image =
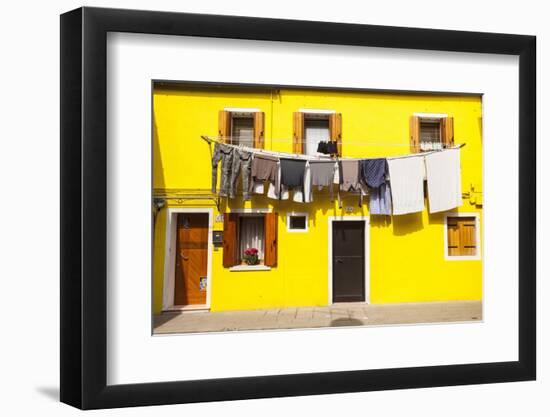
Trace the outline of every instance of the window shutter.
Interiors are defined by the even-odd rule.
[[[264,112],[255,112],[254,115],[254,147],[262,149],[264,148],[264,129],[265,121],[264,123],[265,117]]]
[[[420,150],[420,118],[417,116],[410,116],[410,153],[418,153]]]
[[[277,236],[278,226],[278,213],[267,213],[265,216],[265,251],[264,264],[267,266],[273,267],[277,265],[277,252],[278,240]]]
[[[237,265],[238,261],[237,252],[237,237],[238,215],[234,213],[224,213],[223,251],[223,266],[227,268]]]
[[[476,247],[476,241],[475,218],[462,218],[460,224],[460,231],[461,251],[461,255],[470,256],[475,256],[477,248]]]
[[[230,142],[231,132],[231,112],[222,110],[219,110],[219,124],[218,135],[223,142]]]
[[[461,254],[460,241],[459,225],[457,219],[458,218],[447,217],[447,233],[448,255],[451,256],[458,256]]]
[[[304,146],[304,114],[300,112],[293,112],[293,153],[303,154]]]
[[[332,141],[337,143],[338,156],[342,156],[342,113],[335,113],[330,115],[329,121],[329,125],[331,140]]]
[[[454,117],[446,117],[441,120],[441,136],[443,145],[445,148],[454,146]]]

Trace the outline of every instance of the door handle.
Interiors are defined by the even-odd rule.
[[[336,262],[339,263],[343,263],[343,260],[339,258],[336,258]]]
[[[188,260],[189,258],[182,254],[180,254],[180,257],[184,260]]]

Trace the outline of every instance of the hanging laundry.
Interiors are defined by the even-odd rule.
[[[280,163],[281,179],[280,186],[286,186],[290,189],[298,190],[302,191],[302,199],[305,203],[304,186],[304,177],[305,173],[306,161],[304,160],[292,159],[281,158]]]
[[[221,160],[221,165],[220,188],[219,195],[225,197],[228,195],[231,187],[231,174],[234,152],[234,148],[220,143],[215,143],[212,159],[212,193],[216,193],[217,175],[218,164]]]
[[[385,158],[379,158],[375,159],[365,159],[360,162],[360,173],[362,181],[369,187],[369,208],[370,214],[383,215],[391,215],[391,194],[390,185],[386,182],[387,174],[387,162]]]
[[[317,152],[324,154],[337,154],[337,146],[336,142],[330,141],[320,141],[318,144]]]
[[[424,209],[424,195],[423,186],[425,169],[424,168],[424,157],[415,156],[409,157],[387,158],[389,172],[391,189],[391,196],[393,208],[393,214],[398,215],[419,212]]]
[[[280,200],[289,200],[289,193],[288,189],[285,185],[281,185],[281,177],[280,160],[277,163],[277,178],[275,184],[269,182],[269,189],[268,187],[267,197],[270,198]]]
[[[429,208],[429,212],[432,213],[453,209],[462,205],[461,177],[460,168],[460,149],[449,149],[431,154],[425,156]]]
[[[252,161],[251,178],[251,191],[258,193],[263,193],[264,191],[263,182],[268,181],[272,184],[276,184],[278,173],[278,162],[276,158],[257,154]]]
[[[304,173],[303,191],[296,188],[293,193],[293,201],[300,202],[309,203],[313,201],[311,186],[311,180],[310,161],[306,161]]]
[[[392,215],[392,210],[391,189],[389,183],[385,182],[378,187],[369,189],[369,211],[371,215]]]
[[[229,198],[235,198],[237,189],[237,181],[240,174],[242,180],[243,200],[250,200],[251,176],[251,172],[253,157],[253,153],[234,148],[233,160],[231,170],[231,176],[229,192]]]
[[[317,186],[319,191],[324,187],[329,187],[332,202],[333,198],[333,187],[335,172],[335,163],[332,161],[310,161],[311,185],[313,187]]]
[[[385,183],[386,179],[387,169],[387,163],[385,158],[379,158],[375,159],[365,159],[360,162],[361,166],[360,168],[361,170],[360,175],[365,184],[372,188],[376,188],[380,186]]]
[[[367,193],[360,180],[359,167],[359,160],[339,160],[340,167],[339,180],[341,185],[340,186],[341,191],[354,192],[359,192],[359,206],[362,207],[362,199]]]

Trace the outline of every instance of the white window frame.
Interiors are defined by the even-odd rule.
[[[304,212],[288,212],[286,218],[287,232],[292,233],[307,233],[309,230],[309,214]],[[305,228],[303,229],[295,229],[291,228],[291,217],[295,217],[298,216],[304,216],[305,218]]]
[[[481,241],[480,214],[475,212],[451,212],[445,214],[444,219],[444,227],[443,231],[444,235],[444,259],[448,261],[464,261],[481,260]],[[448,217],[475,217],[476,237],[476,255],[448,255]]]

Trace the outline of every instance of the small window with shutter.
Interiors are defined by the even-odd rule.
[[[464,216],[447,216],[446,221],[446,259],[479,259],[478,225],[477,216],[462,215]]]
[[[410,117],[410,148],[412,153],[425,152],[454,146],[454,119],[444,115],[416,114]]]
[[[264,113],[260,111],[252,109],[227,109],[219,111],[218,128],[218,135],[223,142],[236,145],[241,145],[251,147],[260,148],[264,148]]]
[[[277,265],[277,213],[246,214],[232,213],[225,213],[224,218],[223,251],[223,266],[229,268],[240,266],[247,266],[262,265],[273,267]]]
[[[318,143],[322,141],[331,141],[337,144],[338,157],[342,155],[342,114],[329,110],[301,110],[293,114],[293,152],[298,154],[317,155],[317,151]]]

